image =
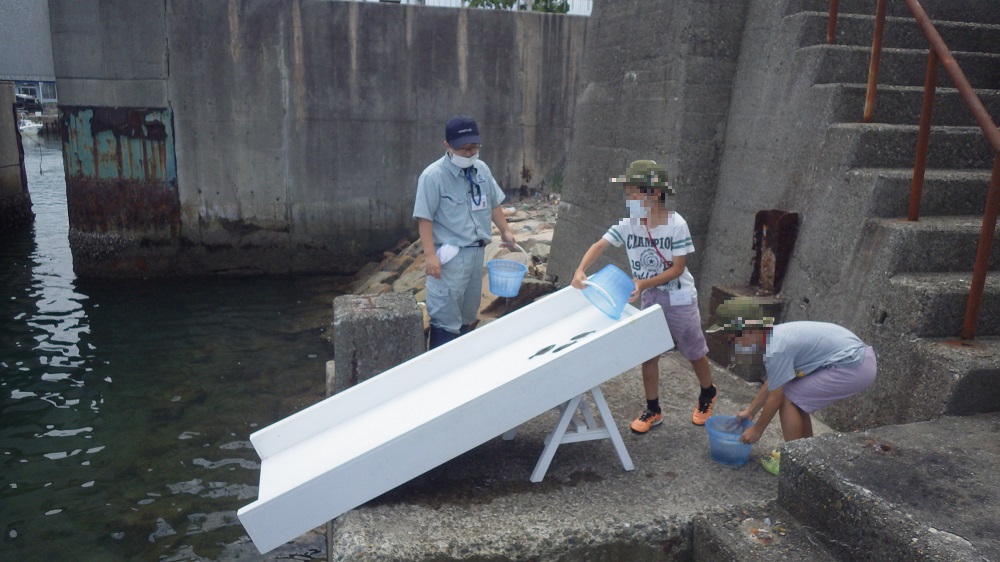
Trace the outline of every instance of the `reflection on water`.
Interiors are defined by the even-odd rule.
[[[23,560],[259,560],[236,516],[236,510],[256,498],[260,462],[249,441],[250,433],[323,398],[324,363],[332,356],[332,346],[323,338],[338,280],[327,277],[235,279],[201,279],[84,283],[74,277],[69,246],[62,159],[57,139],[35,144],[25,138],[26,169],[37,222],[25,232],[5,233],[0,251],[0,544],[1,558]],[[285,553],[298,559],[321,558],[322,543],[300,544]]]

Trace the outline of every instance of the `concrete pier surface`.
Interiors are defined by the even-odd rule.
[[[532,484],[528,478],[543,448],[545,437],[557,422],[557,411],[551,411],[522,426],[513,442],[497,438],[336,519],[328,543],[329,560],[357,561],[384,560],[690,560],[692,520],[695,515],[729,510],[736,505],[764,503],[777,497],[778,479],[761,468],[756,459],[782,443],[778,420],[774,420],[752,452],[750,462],[741,467],[729,467],[711,460],[706,429],[692,424],[691,416],[697,396],[697,384],[689,363],[674,351],[661,356],[661,402],[665,421],[644,435],[633,434],[627,426],[645,406],[638,366],[601,386],[636,469],[625,472],[609,440],[561,444],[542,483]],[[720,392],[714,413],[732,415],[749,403],[759,387],[713,365],[713,375]],[[831,431],[816,423],[816,433]]]
[[[688,362],[673,351],[660,358],[662,423],[643,436],[629,432],[628,424],[644,407],[639,367],[633,368],[601,386],[636,469],[626,473],[608,440],[561,444],[543,481],[533,485],[528,478],[558,417],[554,409],[521,426],[513,442],[498,437],[337,518],[331,523],[325,546],[322,526],[260,558],[249,541],[225,560],[436,561],[721,561],[929,560],[1000,560],[1000,541],[993,532],[1000,524],[1000,478],[993,469],[1000,461],[1000,414],[953,417],[855,432],[835,432],[814,417],[815,438],[784,444],[781,478],[769,475],[757,459],[783,443],[778,420],[772,421],[744,467],[728,467],[711,460],[706,429],[690,422],[698,387]],[[719,391],[715,414],[733,415],[750,401],[759,388],[713,363],[713,376]],[[769,518],[771,534],[760,534]]]

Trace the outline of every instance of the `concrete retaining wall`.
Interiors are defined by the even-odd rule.
[[[697,251],[687,261],[697,280],[704,251],[725,135],[732,86],[740,53],[740,41],[749,0],[646,0],[626,2],[595,2],[585,50],[573,141],[548,271],[567,284],[586,249],[626,212],[622,190],[609,184],[608,178],[622,174],[630,161],[650,158],[666,165],[670,181],[678,188],[677,209],[689,224]],[[625,268],[625,251],[607,252],[607,260]]]
[[[124,212],[125,220],[115,231],[103,231],[98,222],[71,222],[71,243],[80,276],[172,275],[197,273],[352,272],[403,237],[416,235],[411,213],[417,175],[442,152],[443,123],[457,112],[477,117],[485,140],[482,155],[506,191],[561,183],[570,139],[587,17],[350,2],[264,1],[203,2],[192,0],[52,0],[50,8],[56,74],[63,110],[91,109],[155,110],[171,114],[176,168],[177,235],[166,241],[130,211],[129,201],[105,202],[89,210],[97,217]],[[168,183],[139,185],[143,197],[159,197],[174,187]],[[103,153],[99,142],[93,159],[120,158],[112,143]],[[70,195],[81,184],[69,177]]]

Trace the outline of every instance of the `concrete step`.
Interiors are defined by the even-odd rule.
[[[853,142],[853,150],[845,155],[847,165],[852,168],[901,168],[914,166],[918,130],[918,125],[865,124],[861,123],[837,123],[828,128],[827,143]],[[994,156],[979,127],[931,127],[927,167],[947,170],[992,169]]]
[[[921,202],[920,217],[963,215],[983,217],[990,176],[989,172],[982,170],[947,170],[931,169],[925,171]],[[869,216],[883,218],[901,218],[907,216],[913,171],[909,168],[894,169],[854,169],[847,173],[851,182],[874,182],[869,210]]]
[[[951,51],[996,53],[1000,51],[1000,25],[944,21],[935,22],[935,27]],[[929,42],[913,17],[887,17],[883,37],[883,47],[927,50]],[[836,44],[868,47],[872,46],[875,18],[873,9],[872,14],[840,14],[837,25]],[[792,21],[798,21],[802,25],[801,46],[826,44],[828,14],[824,12],[802,12],[785,17]]]
[[[822,58],[817,76],[818,83],[867,83],[871,47],[843,45],[819,45],[806,47],[799,50]],[[882,50],[878,77],[880,85],[924,86],[927,57],[927,49],[904,49],[887,47]],[[1000,54],[952,51],[953,56],[972,87],[979,89],[1000,89]],[[939,66],[937,87],[953,87],[953,83],[945,70]]]
[[[834,562],[838,560],[821,546],[810,529],[806,528],[773,501],[762,505],[736,506],[725,511],[698,516],[693,519],[693,562],[772,562],[778,560],[786,562]]]
[[[938,373],[952,383],[942,404],[941,412],[946,415],[967,415],[1000,411],[1000,366],[995,358],[1000,357],[1000,337],[986,337],[978,336],[973,340],[963,340],[954,338],[922,340],[918,346],[917,351],[921,358],[920,364],[927,370]]]
[[[870,223],[886,232],[879,233],[879,237],[895,247],[892,258],[893,264],[884,266],[892,273],[938,273],[955,272],[968,274],[973,269],[983,220],[982,216],[932,216],[913,222],[900,219],[875,219]],[[1000,252],[993,251],[989,265],[989,271],[1000,271]],[[1000,228],[995,233],[996,246],[1000,246]]]
[[[900,302],[889,295],[879,324],[866,339],[876,351],[878,358],[878,374],[873,385],[859,395],[837,402],[822,410],[820,415],[824,423],[847,430],[864,429],[929,420],[948,415],[967,415],[1000,411],[1000,365],[996,362],[1000,354],[1000,337],[978,335],[972,340],[963,340],[956,337],[923,339],[900,333],[894,328],[906,328],[908,310],[899,306]]]
[[[908,325],[906,331],[920,338],[953,338],[959,335],[964,320],[972,274],[968,273],[909,273],[896,275],[890,278],[887,290],[892,299],[898,301],[896,309],[923,311],[920,315],[910,318],[900,318],[896,320]],[[1000,275],[992,272],[986,277],[976,335],[985,336],[1000,336]]]
[[[936,22],[944,21],[1000,24],[1000,13],[995,0],[964,0],[960,2],[953,0],[921,0],[921,4],[927,14]],[[876,11],[876,0],[839,0],[839,13],[841,18],[848,14],[858,14],[874,16]],[[804,12],[829,12],[830,0],[791,0],[786,9],[786,15]],[[903,1],[890,1],[887,5],[887,16],[912,17],[912,13]]]
[[[1000,560],[1000,474],[995,470],[1000,460],[1000,414],[985,414],[965,417],[946,417],[933,421],[882,427],[859,433],[835,434],[785,443],[782,454],[778,504],[812,532],[837,559],[847,561],[895,560],[918,561],[977,561]]]
[[[905,86],[879,85],[876,93],[875,104],[874,122],[890,124],[919,124],[923,95],[923,86]],[[952,88],[936,88],[932,120],[932,126],[978,126],[970,110],[956,89]],[[866,84],[821,84],[813,88],[831,88],[837,91],[833,108],[833,120],[837,122],[862,122],[866,92]],[[1000,90],[989,90],[981,89],[976,92],[987,111],[996,121],[1000,121]]]

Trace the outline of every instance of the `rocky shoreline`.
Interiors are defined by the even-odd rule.
[[[523,263],[529,268],[518,295],[510,298],[498,297],[490,292],[487,271],[483,266],[483,297],[481,302],[479,323],[484,324],[556,290],[554,280],[547,272],[547,264],[557,217],[558,196],[538,194],[503,206],[504,215],[517,242],[524,251],[511,251],[501,246],[498,229],[493,226],[493,239],[485,249],[485,261],[501,258]],[[391,292],[412,294],[424,312],[424,329],[428,327],[425,306],[425,284],[424,255],[419,240],[401,239],[393,249],[384,253],[382,261],[369,263],[359,271],[349,289],[350,294],[382,294]]]

